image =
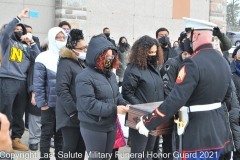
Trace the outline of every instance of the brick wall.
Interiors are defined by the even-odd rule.
[[[76,28],[84,30],[83,31],[83,33],[86,32],[86,19],[87,21],[86,2],[88,0],[56,0],[55,15],[55,25],[58,26],[58,24],[62,21],[66,21],[70,23],[72,27],[72,28]]]
[[[210,0],[210,10],[209,21],[214,23],[218,25],[221,31],[226,32],[226,12],[227,0]]]

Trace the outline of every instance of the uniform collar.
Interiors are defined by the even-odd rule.
[[[202,49],[209,48],[209,49],[213,49],[213,47],[211,43],[207,43],[205,44],[204,44],[198,47],[194,52],[196,52]]]

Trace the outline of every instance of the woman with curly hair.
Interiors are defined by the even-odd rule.
[[[66,47],[61,50],[60,54],[60,58],[57,70],[56,81],[56,90],[58,98],[57,97],[56,115],[56,119],[57,123],[56,124],[57,130],[61,130],[63,138],[63,153],[69,155],[71,154],[71,157],[65,157],[61,160],[66,160],[71,158],[76,159],[80,159],[84,160],[85,150],[85,146],[80,130],[77,110],[76,105],[77,98],[76,97],[75,82],[75,78],[79,72],[81,72],[86,66],[84,62],[86,56],[87,46],[83,36],[82,30],[76,29],[72,29],[69,35]],[[82,155],[78,157],[74,156],[76,152]]]
[[[155,102],[164,100],[163,83],[160,73],[160,67],[163,63],[163,53],[161,48],[157,40],[152,38],[148,36],[143,36],[134,43],[130,51],[129,63],[125,71],[123,82],[122,90],[122,94],[124,98],[131,104],[138,104]],[[142,136],[144,135],[139,134],[137,130],[129,128],[129,137],[131,141],[131,153],[136,154],[140,154],[145,153],[144,157],[151,160],[151,157],[146,157],[146,155],[150,155],[152,153],[156,139],[156,136],[147,135],[149,137]],[[142,159],[142,158],[137,156],[129,158],[133,160]]]
[[[78,118],[80,121],[80,130],[84,140],[89,158],[89,160],[93,159],[96,160],[105,159],[109,159],[115,142],[116,134],[116,122],[117,114],[124,114],[129,110],[128,102],[124,100],[119,92],[115,74],[112,73],[112,69],[118,67],[118,58],[115,46],[109,41],[101,36],[96,36],[91,39],[88,49],[86,59],[86,63],[88,66],[81,72],[77,75],[76,80],[76,88],[77,102]],[[105,156],[109,156],[104,158],[98,153],[104,154]]]

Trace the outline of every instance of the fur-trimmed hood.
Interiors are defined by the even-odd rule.
[[[78,60],[78,58],[76,54],[71,50],[65,47],[60,51],[60,56],[63,58],[68,58],[76,60]]]

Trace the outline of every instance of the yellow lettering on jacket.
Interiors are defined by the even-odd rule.
[[[23,55],[23,51],[20,49],[13,46],[11,49],[11,51],[9,59],[11,61],[17,61],[19,63],[23,62],[22,61]]]

